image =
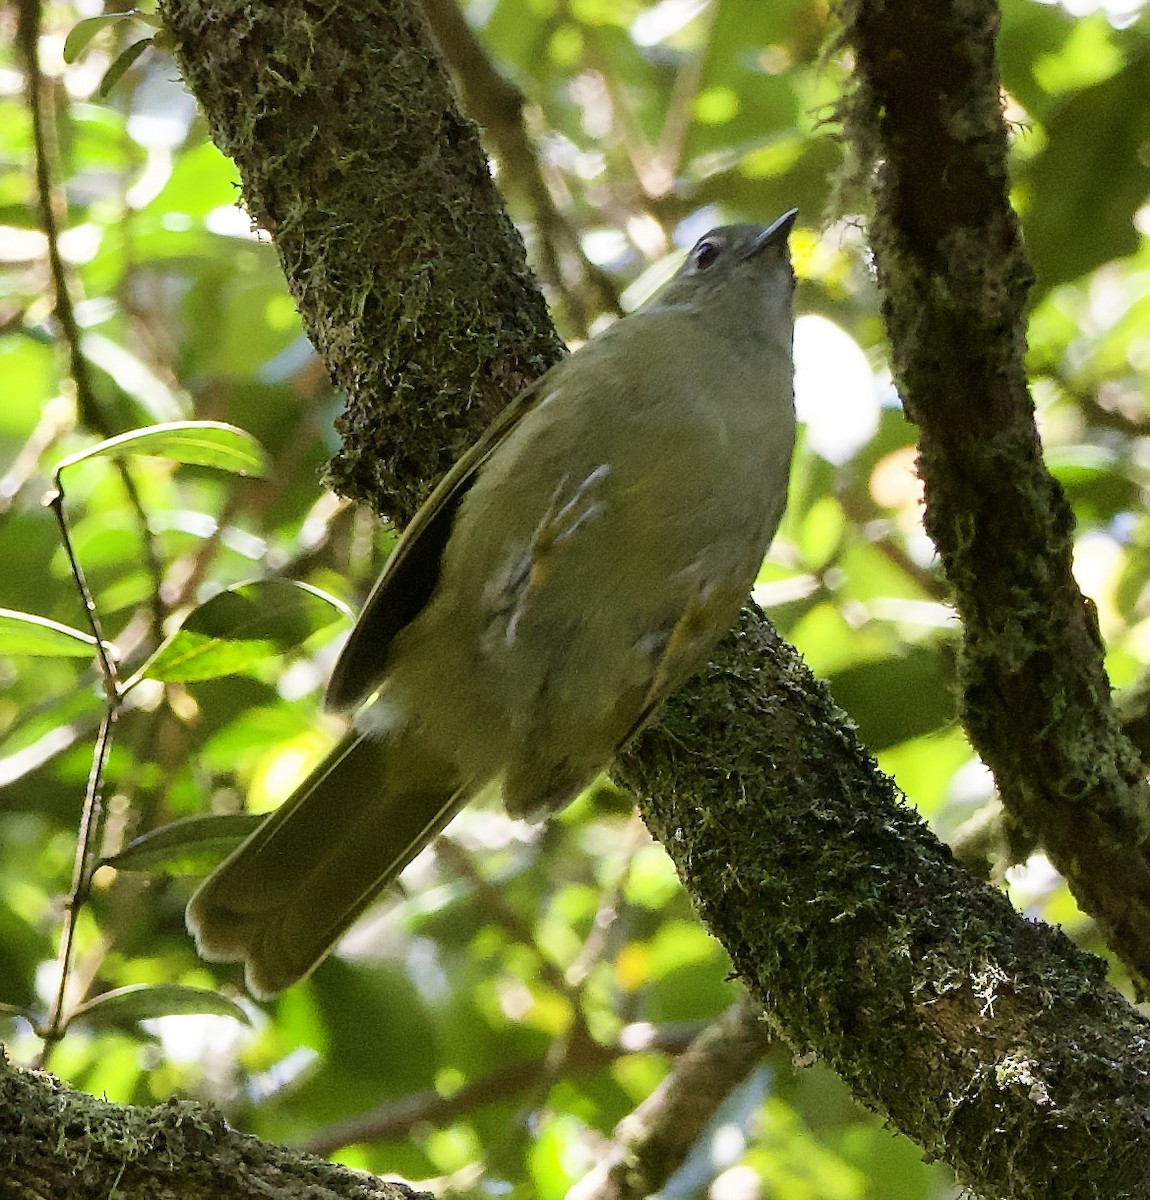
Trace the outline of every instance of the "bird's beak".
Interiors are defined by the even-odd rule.
[[[797,217],[797,209],[792,208],[777,219],[754,240],[744,255],[744,259],[749,259],[756,256],[767,247],[781,242],[785,242]]]

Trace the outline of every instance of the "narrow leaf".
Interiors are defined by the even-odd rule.
[[[246,476],[263,477],[267,470],[267,458],[262,446],[247,432],[225,423],[210,421],[189,421],[158,424],[126,432],[62,459],[56,466],[56,476],[67,467],[98,456],[117,456],[132,454],[166,457],[182,463],[211,467]]]
[[[264,580],[243,584],[219,593],[189,614],[181,628],[168,637],[126,686],[131,687],[143,677],[168,682],[203,680],[244,672],[258,663],[300,646],[316,633],[348,615],[347,607],[310,585],[284,580]]]
[[[130,67],[148,47],[152,46],[152,38],[149,37],[136,42],[124,50],[113,62],[103,76],[97,90],[97,95],[105,99]]]
[[[64,62],[71,64],[77,60],[97,34],[104,28],[135,15],[134,11],[104,14],[79,21],[70,31],[66,38],[63,50]]]
[[[217,865],[264,821],[265,814],[238,813],[198,816],[189,818],[166,825],[135,838],[118,853],[103,860],[103,864],[120,870],[141,871],[161,871],[172,874],[199,874]]]
[[[79,630],[33,614],[0,608],[0,654],[63,657],[92,657],[97,642],[94,637]]]
[[[146,417],[147,424],[152,425],[183,420],[186,400],[168,380],[160,377],[152,366],[146,362],[133,350],[108,335],[89,329],[82,334],[81,351],[97,367],[108,375]]]
[[[245,1011],[235,1002],[212,990],[171,984],[157,985],[132,985],[111,990],[78,1007],[69,1021],[83,1020],[88,1025],[121,1026],[170,1015],[217,1015],[231,1017],[246,1024],[250,1023]]]

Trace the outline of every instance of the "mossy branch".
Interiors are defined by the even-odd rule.
[[[50,1075],[12,1068],[0,1049],[0,1195],[7,1200],[187,1200],[249,1200],[256,1196],[273,1196],[280,1200],[430,1200],[428,1193],[260,1141],[229,1128],[219,1113],[189,1100],[173,1099],[150,1108],[123,1106],[67,1089]]]
[[[747,612],[738,633],[722,642],[708,673],[673,696],[663,719],[625,758],[623,780],[643,796],[643,816],[674,860],[700,914],[731,956],[735,971],[763,1004],[771,1025],[799,1052],[812,1051],[840,1073],[859,1099],[917,1142],[931,1158],[942,1158],[979,1195],[1034,1199],[1144,1195],[1150,1086],[1143,1065],[1150,1025],[1105,982],[1105,964],[1077,950],[1058,930],[1020,918],[1003,894],[968,875],[880,773],[827,692],[759,614]]]
[[[339,426],[344,446],[328,468],[331,488],[402,521],[411,515],[430,482],[443,473],[505,401],[564,353],[526,263],[523,246],[490,179],[475,125],[457,108],[451,86],[412,4],[283,5],[180,2],[164,9],[184,80],[201,105],[216,144],[240,166],[245,208],[273,240],[309,336],[348,403]]]
[[[1072,575],[1073,518],[1061,489],[1044,464],[1025,372],[1026,299],[1031,275],[1008,196],[1007,147],[995,50],[999,16],[994,0],[953,0],[924,6],[912,0],[867,0],[844,5],[845,37],[857,54],[857,90],[843,107],[850,141],[874,168],[872,239],[892,353],[892,369],[908,415],[919,427],[919,468],[926,492],[926,526],[940,553],[963,624],[964,723],[977,750],[993,771],[1008,815],[1040,840],[1083,909],[1095,917],[1140,988],[1150,982],[1150,796],[1140,755],[1123,732],[1111,700],[1096,617]]]

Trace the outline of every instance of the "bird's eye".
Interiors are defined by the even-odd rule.
[[[713,265],[720,258],[721,247],[718,242],[708,239],[700,243],[694,251],[694,266],[699,270],[705,270]]]

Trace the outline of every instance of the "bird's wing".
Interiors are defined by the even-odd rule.
[[[535,401],[542,387],[551,387],[554,368],[516,396],[491,423],[477,442],[457,461],[427,499],[400,538],[370,594],[334,667],[324,698],[327,711],[346,711],[365,702],[380,684],[392,639],[422,610],[438,583],[441,560],[459,506],[483,463],[516,426]]]

